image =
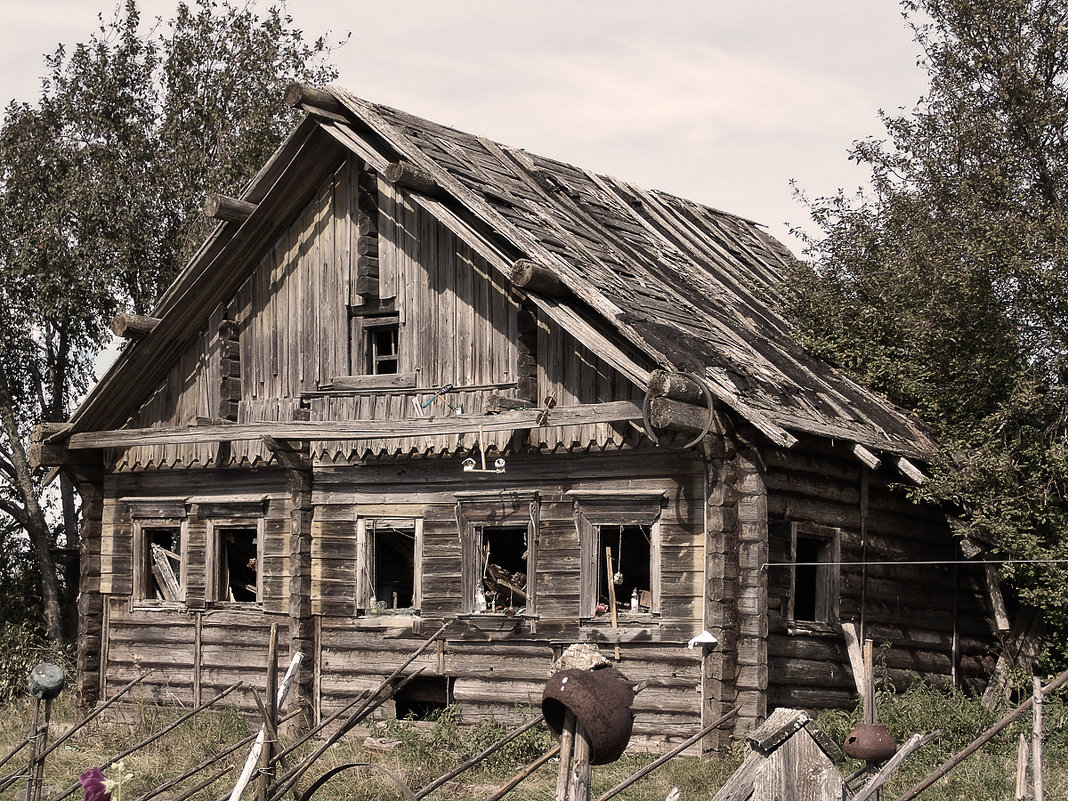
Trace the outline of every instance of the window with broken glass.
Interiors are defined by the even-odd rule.
[[[209,550],[210,600],[225,603],[250,604],[260,603],[262,599],[262,570],[263,536],[261,523],[248,521],[237,524],[215,523],[210,525]]]
[[[357,526],[357,606],[361,617],[390,614],[417,614],[420,607],[421,582],[422,520],[417,518],[380,518],[360,517]]]
[[[536,613],[535,598],[538,503],[535,496],[508,494],[503,496],[463,499],[458,502],[457,514],[462,544],[462,566],[463,612],[470,614],[498,614],[510,617],[521,616],[533,617]]]
[[[662,493],[622,495],[618,494],[572,493],[576,503],[576,518],[580,547],[580,616],[584,619],[610,619],[614,607],[617,618],[641,618],[660,613],[660,537],[659,520],[664,499]]]
[[[183,527],[180,520],[141,520],[136,523],[134,534],[134,600],[151,605],[179,604],[185,601],[186,578]]]

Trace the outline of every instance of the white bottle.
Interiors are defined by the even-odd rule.
[[[639,596],[637,588],[633,588],[630,601],[630,607],[632,612],[638,611],[639,605]]]

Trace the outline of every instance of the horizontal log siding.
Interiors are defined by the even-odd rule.
[[[831,449],[806,441],[790,451],[770,450],[765,454],[770,530],[768,585],[768,638],[769,706],[850,707],[856,703],[856,691],[843,636],[836,630],[828,633],[807,631],[803,625],[790,632],[786,616],[790,568],[773,566],[789,560],[789,521],[841,528],[841,561],[860,562],[864,557],[861,540],[861,471],[866,469],[845,448]],[[953,627],[955,601],[959,652],[958,674],[966,685],[981,679],[989,666],[983,663],[991,635],[979,569],[960,566],[954,592],[954,566],[869,565],[865,583],[860,565],[845,565],[840,572],[840,621],[860,623],[863,592],[867,635],[877,644],[876,659],[895,686],[902,687],[919,677],[945,684],[952,674]],[[889,485],[902,483],[902,477],[885,466],[869,476],[866,560],[960,560],[960,551],[942,516],[935,508],[909,503],[902,491]]]
[[[461,614],[461,551],[455,511],[456,492],[540,493],[536,580],[538,617],[534,622],[495,615],[474,615],[457,620],[449,631],[443,672],[454,679],[454,697],[464,716],[491,715],[509,723],[518,719],[516,703],[537,702],[555,652],[571,641],[593,640],[609,655],[614,641],[621,641],[622,671],[635,682],[648,678],[665,684],[642,693],[636,706],[636,739],[649,745],[680,739],[700,726],[700,653],[687,650],[684,643],[699,631],[704,557],[702,525],[703,471],[692,457],[660,452],[515,457],[505,474],[488,476],[464,475],[454,464],[437,460],[397,461],[386,459],[367,463],[358,473],[342,466],[316,468],[313,488],[315,512],[313,556],[321,562],[319,584],[323,588],[320,681],[320,711],[325,716],[363,689],[373,687],[443,621]],[[579,549],[574,500],[567,492],[618,492],[623,498],[639,489],[643,492],[663,491],[667,498],[660,516],[662,613],[658,618],[622,622],[617,633],[604,621],[579,625]],[[421,515],[423,521],[422,605],[417,634],[410,621],[400,617],[352,619],[351,607],[355,594],[354,543],[357,515]],[[417,663],[435,675],[440,669],[437,651],[431,648]],[[396,483],[397,470],[404,469],[404,485]]]
[[[112,597],[108,603],[107,662],[103,679],[102,698],[109,697],[123,685],[151,669],[151,674],[117,705],[113,715],[122,718],[135,714],[138,704],[145,703],[190,707],[207,700],[239,680],[255,688],[263,699],[266,686],[267,654],[271,622],[279,623],[278,671],[281,677],[289,663],[288,628],[285,616],[266,615],[259,610],[216,610],[201,612],[131,608],[126,600]],[[259,714],[251,692],[243,688],[230,695],[224,703],[250,717]]]

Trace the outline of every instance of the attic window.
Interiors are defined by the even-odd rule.
[[[399,372],[399,319],[395,315],[387,317],[369,318],[363,321],[366,373],[373,375],[395,374]]]
[[[791,528],[791,557],[789,561],[792,565],[788,598],[788,620],[790,624],[805,627],[834,625],[838,621],[840,532],[836,529],[806,524],[792,523]]]

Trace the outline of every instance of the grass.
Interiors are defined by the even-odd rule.
[[[396,773],[414,791],[499,739],[506,731],[490,722],[462,726],[456,710],[447,710],[432,724],[395,721],[375,726],[373,736],[397,740],[401,744],[386,755],[364,750],[363,737],[351,734],[327,751],[301,784],[302,790],[329,768],[356,762],[382,766]],[[1004,713],[985,710],[975,699],[960,693],[944,693],[919,684],[899,695],[879,695],[879,716],[900,743],[914,732],[942,728],[943,738],[910,758],[891,783],[885,798],[895,798],[965,745]],[[122,801],[131,801],[253,732],[250,724],[232,712],[203,713],[125,760],[125,771],[133,775],[124,785]],[[145,706],[132,708],[129,722],[121,724],[94,722],[50,755],[46,767],[46,786],[65,791],[83,770],[101,763],[172,722],[183,710]],[[976,801],[1013,796],[1018,733],[1030,730],[1030,715],[1026,715],[920,798],[944,801]],[[707,799],[726,781],[745,755],[740,746],[734,752],[714,760],[678,759],[667,763],[618,797],[632,801],[660,801],[674,785],[680,788],[683,799]],[[432,798],[480,801],[553,745],[547,732],[535,728],[474,768],[439,789]],[[1057,697],[1048,701],[1045,708],[1047,799],[1068,799],[1068,705]],[[374,768],[362,767],[341,772],[314,794],[315,801],[386,801],[403,797],[389,777]],[[27,700],[17,700],[0,707],[0,757],[25,737],[30,725],[33,707]],[[634,755],[593,770],[594,798],[656,758],[652,755]],[[552,798],[555,786],[557,764],[551,761],[509,795],[509,801]],[[826,712],[817,721],[835,742],[842,742],[859,718],[859,713]],[[69,728],[75,719],[69,695],[65,693],[54,703],[50,740]],[[229,760],[236,770],[195,797],[213,800],[229,791],[248,748],[240,748]],[[0,776],[24,766],[25,752],[0,768]],[[14,799],[26,784],[21,782],[0,793],[1,799]],[[164,796],[173,800],[193,785],[195,778]],[[838,767],[847,775],[860,763],[844,763]],[[80,789],[72,798],[81,801]]]

